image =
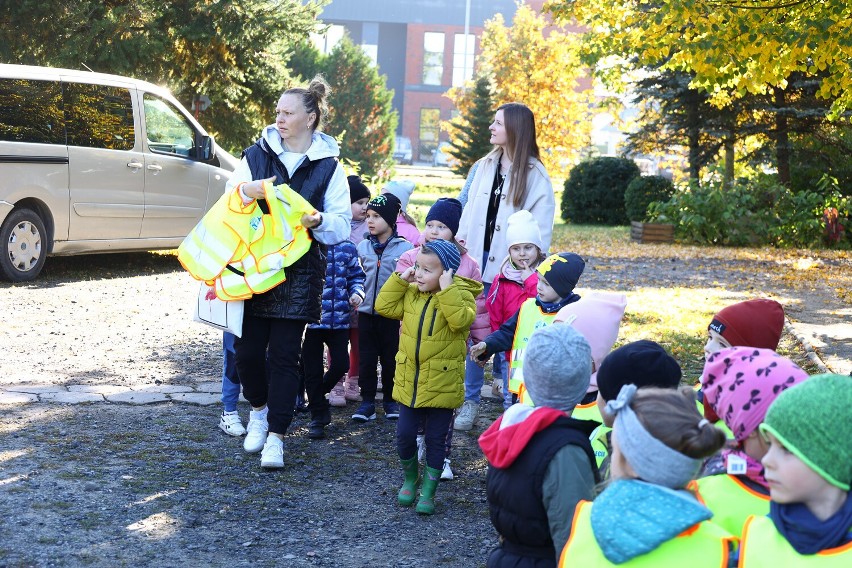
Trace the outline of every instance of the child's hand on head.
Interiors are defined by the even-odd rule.
[[[404,272],[400,274],[401,278],[409,283],[413,283],[415,280],[415,268],[416,267],[412,266],[407,268]]]
[[[453,280],[453,269],[448,269],[443,271],[439,279],[439,283],[441,290],[448,288],[452,284]]]
[[[359,294],[352,294],[350,298],[349,297],[349,302],[351,307],[356,308],[362,303],[363,299]]]

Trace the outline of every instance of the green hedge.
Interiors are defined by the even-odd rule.
[[[648,205],[653,202],[664,202],[669,200],[674,193],[674,184],[665,177],[653,175],[655,176],[643,176],[635,177],[628,185],[625,191],[625,207],[627,218],[631,221],[642,222],[646,220]]]
[[[572,169],[565,183],[561,203],[561,216],[563,220],[579,224],[620,225],[628,222],[625,210],[625,190],[632,179],[640,175],[639,167],[631,159],[610,157],[598,157],[580,163]]]

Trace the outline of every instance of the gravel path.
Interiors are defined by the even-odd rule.
[[[307,417],[298,416],[286,441],[286,468],[277,472],[263,472],[257,455],[245,455],[239,439],[228,437],[215,428],[220,408],[213,393],[221,368],[221,334],[190,321],[197,286],[170,255],[146,253],[49,259],[41,280],[25,285],[0,284],[0,344],[5,355],[0,361],[0,403],[6,402],[0,420],[0,566],[240,566],[252,564],[291,566],[482,566],[497,537],[489,521],[484,489],[486,464],[475,442],[480,433],[502,410],[496,400],[484,400],[477,428],[454,436],[453,469],[457,477],[439,488],[437,514],[425,518],[395,505],[401,478],[393,445],[395,424],[381,419],[364,426],[348,420],[354,408],[334,409],[327,439],[313,442],[306,437]],[[753,291],[770,289],[797,302],[788,310],[791,320],[813,326],[802,337],[828,338],[825,325],[837,326],[836,339],[819,352],[837,366],[849,364],[850,305],[838,302],[829,285],[800,290],[780,280],[771,263],[710,259],[648,258],[590,259],[583,286],[609,288],[616,273],[632,286],[720,286]],[[83,392],[112,402],[71,404],[47,403],[55,390]],[[851,273],[848,260],[823,266],[827,274]],[[152,392],[163,402],[140,404]],[[24,403],[12,395],[39,401]]]

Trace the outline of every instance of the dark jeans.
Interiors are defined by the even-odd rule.
[[[400,322],[377,315],[359,313],[358,325],[359,337],[359,384],[363,401],[368,402],[373,402],[376,396],[378,380],[377,366],[380,360],[382,366],[383,398],[384,402],[391,402],[394,383],[395,365],[395,358],[399,345]]]
[[[303,334],[306,322],[302,321],[273,318],[259,318],[244,314],[242,337],[235,340],[238,373],[243,387],[243,395],[254,408],[268,406],[269,432],[284,435],[292,420],[300,378],[299,363]]]
[[[442,469],[446,452],[445,443],[450,425],[453,417],[453,409],[435,408],[411,408],[403,404],[399,404],[400,414],[397,426],[396,440],[399,459],[410,459],[416,456],[416,439],[418,428],[423,423],[426,448],[426,465],[435,469]]]
[[[302,359],[305,377],[305,386],[307,391],[309,403],[308,407],[313,415],[329,408],[329,401],[325,397],[349,369],[348,340],[349,328],[336,329],[308,328],[305,333],[302,349]],[[329,368],[324,374],[323,353],[326,344],[329,350]]]

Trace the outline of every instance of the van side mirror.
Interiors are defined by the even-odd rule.
[[[215,145],[213,137],[208,135],[199,136],[200,140],[196,147],[196,158],[202,161],[206,162],[212,159],[215,155]]]

